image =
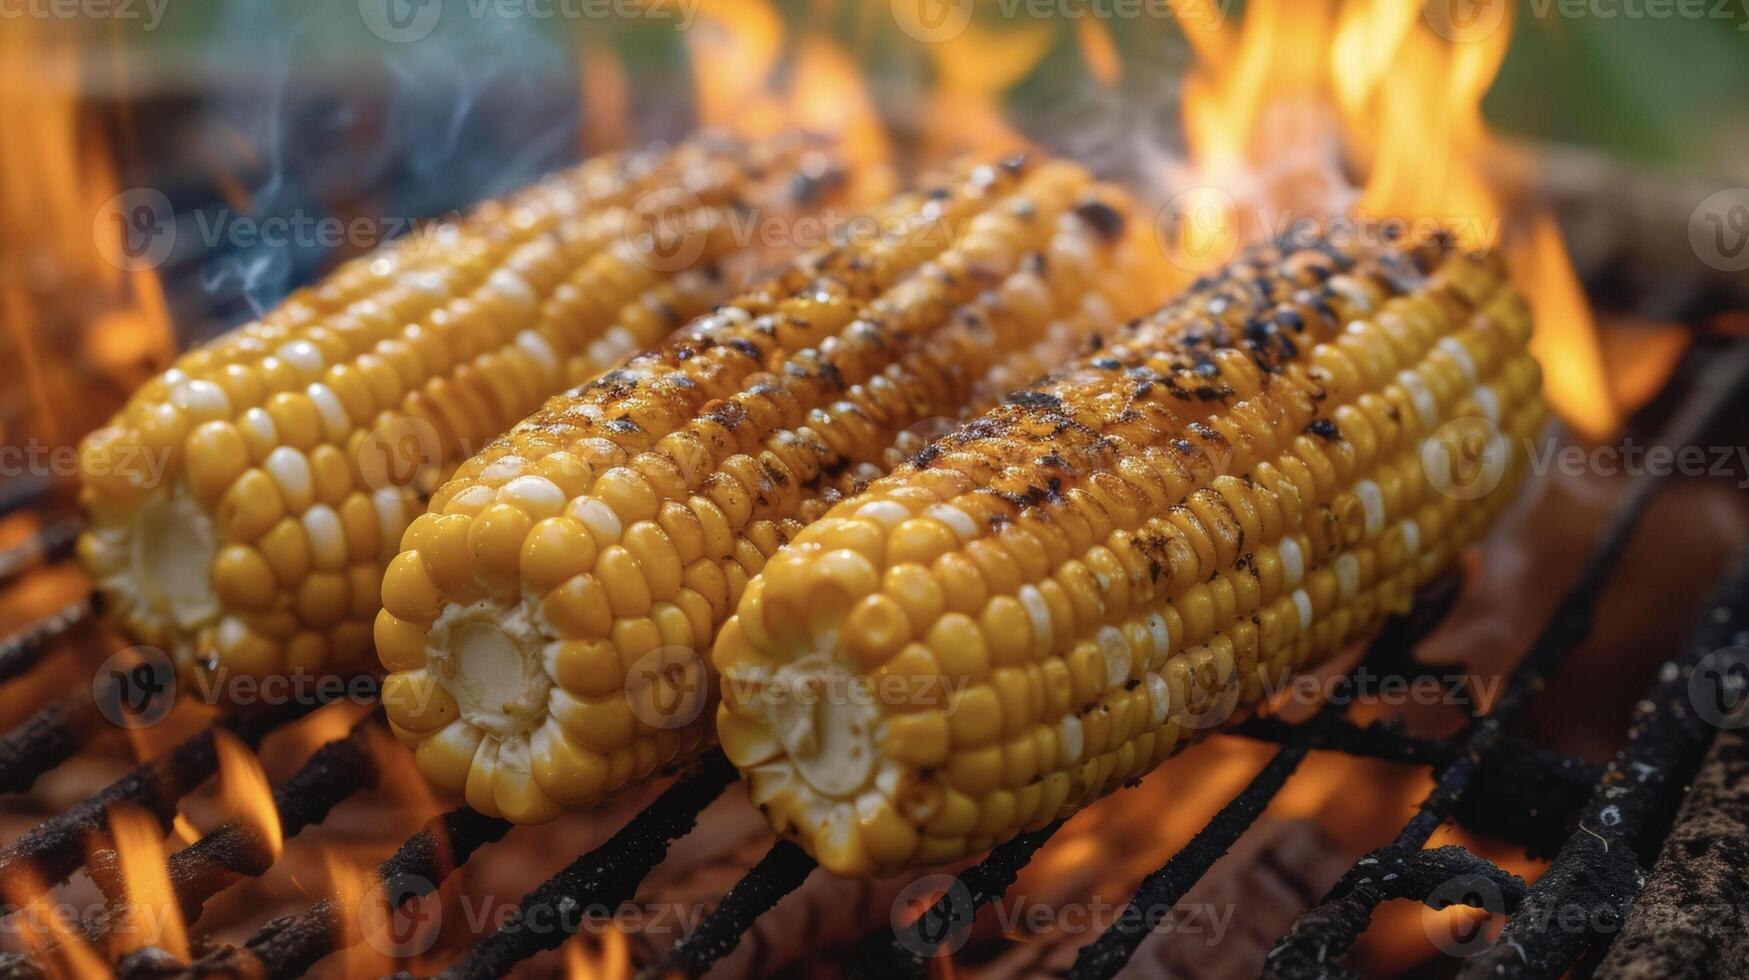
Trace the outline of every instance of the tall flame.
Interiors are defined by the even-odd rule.
[[[112,960],[151,946],[161,949],[185,963],[189,955],[188,937],[180,909],[170,884],[159,825],[151,815],[133,808],[120,808],[109,813],[109,824],[128,903],[127,922],[112,933],[110,953]]]
[[[1192,272],[1199,256],[1230,254],[1239,241],[1272,231],[1270,215],[1302,213],[1309,200],[1316,218],[1352,212],[1366,220],[1392,218],[1434,223],[1469,247],[1503,247],[1534,310],[1538,334],[1534,345],[1548,374],[1547,398],[1575,432],[1588,439],[1602,439],[1620,424],[1590,312],[1552,219],[1535,211],[1508,232],[1483,162],[1493,148],[1480,108],[1503,60],[1513,25],[1509,8],[1496,26],[1450,38],[1431,23],[1418,0],[1253,0],[1238,27],[1186,32],[1198,56],[1183,93],[1189,173],[1168,175],[1173,183],[1193,187],[1178,203],[1189,220],[1181,222],[1174,247]],[[1342,172],[1362,174],[1358,195],[1337,191]]]
[[[231,818],[249,827],[257,833],[273,859],[277,860],[283,849],[282,827],[270,786],[257,756],[234,735],[218,728],[213,735],[218,761],[221,793]]]

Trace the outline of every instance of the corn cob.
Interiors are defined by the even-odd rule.
[[[1149,307],[1145,222],[1125,222],[1126,200],[1070,164],[1019,159],[958,173],[933,190],[901,196],[858,228],[881,228],[878,238],[827,247],[579,392],[561,396],[461,468],[409,530],[384,579],[375,641],[385,669],[384,702],[391,724],[429,779],[487,813],[533,823],[591,803],[697,749],[711,732],[707,646],[748,580],[782,543],[870,470],[890,469],[915,425],[993,402],[1002,388],[1093,334]]]
[[[556,392],[590,378],[625,353],[653,342],[727,293],[723,264],[732,258],[731,210],[745,205],[785,207],[799,172],[827,159],[802,140],[748,146],[703,136],[667,152],[645,152],[587,162],[409,241],[346,263],[315,288],[300,290],[267,315],[181,357],[169,372],[143,386],[110,424],[87,437],[80,451],[87,529],[78,546],[111,618],[139,641],[165,648],[189,677],[222,669],[234,674],[366,669],[383,566],[439,476]]]
[[[722,686],[718,736],[775,830],[798,841],[832,873],[871,876],[956,860],[1066,815],[1144,773],[1209,729],[1253,708],[1291,671],[1330,655],[1378,624],[1474,540],[1525,469],[1517,446],[1542,423],[1539,367],[1526,351],[1530,315],[1494,261],[1438,247],[1341,250],[1325,244],[1259,249],[1136,325],[1122,337],[945,438],[802,531],[747,587],[712,651]],[[1483,496],[1444,485],[1422,452],[1454,449],[1474,430],[1456,419],[1486,420],[1505,435],[1502,486]]]

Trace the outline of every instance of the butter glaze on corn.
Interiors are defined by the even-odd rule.
[[[802,531],[747,587],[712,651],[723,688],[718,735],[771,824],[840,876],[869,876],[957,860],[1070,813],[1148,771],[1208,729],[1246,712],[1288,673],[1331,655],[1410,603],[1414,590],[1447,566],[1508,500],[1525,467],[1521,444],[1543,421],[1539,367],[1526,351],[1530,316],[1495,262],[1438,249],[1343,252],[1323,247],[1255,250],[1106,346],[945,438]],[[1513,453],[1499,488],[1468,502],[1436,491],[1422,465],[1427,440],[1457,443],[1463,430],[1441,425],[1466,416],[1491,419]],[[795,692],[851,690],[862,697],[795,698]]]
[[[991,405],[1004,389],[1150,304],[1145,222],[1124,222],[1125,200],[1068,163],[1016,161],[962,171],[932,190],[900,196],[865,226],[905,231],[825,249],[579,391],[559,397],[461,468],[408,531],[384,579],[376,647],[388,671],[383,697],[391,723],[426,776],[483,811],[530,823],[585,805],[694,751],[712,731],[708,645],[749,579],[803,523],[869,474],[890,468],[917,423]],[[660,715],[638,710],[639,700],[694,708]],[[656,690],[637,688],[654,668]]]
[[[749,203],[784,208],[800,165],[821,166],[826,158],[800,141],[745,146],[719,137],[702,137],[671,150],[602,158],[554,176],[420,236],[346,263],[319,285],[298,291],[267,315],[182,356],[170,371],[143,386],[110,424],[87,437],[80,452],[87,529],[78,546],[111,618],[137,640],[164,648],[184,670],[260,675],[283,671],[366,670],[383,568],[437,476],[565,387],[587,380],[621,356],[656,340],[722,296],[733,208]],[[665,249],[690,234],[699,259],[681,270],[637,252],[644,194],[685,187],[681,207],[659,214]],[[142,459],[142,452],[169,462],[160,482],[138,465],[118,472],[116,462]]]

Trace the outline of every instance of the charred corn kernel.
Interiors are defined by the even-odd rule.
[[[274,671],[276,638],[248,634],[270,613],[299,620],[325,642],[300,642],[297,668],[351,671],[370,667],[339,656],[366,647],[379,600],[337,588],[334,574],[368,565],[377,583],[425,493],[460,460],[560,390],[583,381],[729,295],[734,243],[728,220],[746,205],[794,214],[798,174],[829,176],[830,156],[799,139],[751,146],[708,136],[674,149],[593,161],[421,235],[345,265],[323,284],[297,293],[259,320],[183,356],[172,369],[145,385],[110,425],[88,437],[80,451],[88,532],[80,549],[116,623],[140,641],[162,647],[187,671],[238,667],[224,651],[245,650],[253,666]],[[555,479],[532,472],[508,481],[490,518],[470,543],[465,520],[453,562],[483,589],[516,579],[528,525],[556,516],[569,496]],[[548,550],[533,563],[560,579],[582,568]],[[429,577],[448,586],[447,570],[433,566]],[[668,208],[663,189],[686,187]],[[649,197],[664,202],[648,222]],[[479,568],[461,549],[478,546]],[[312,661],[318,648],[337,659]]]
[[[433,495],[431,509],[469,527],[466,550],[448,545],[429,515],[414,523],[386,577],[379,638],[389,670],[433,679],[451,694],[480,751],[419,750],[418,760],[438,785],[467,787],[469,802],[521,821],[563,807],[584,806],[691,752],[709,736],[718,680],[707,674],[706,649],[748,582],[782,544],[828,504],[923,444],[906,430],[994,405],[1010,376],[1031,377],[1089,337],[1148,307],[1147,224],[1123,221],[1124,199],[1070,164],[1017,162],[964,169],[930,189],[898,198],[868,224],[883,235],[823,250],[579,390],[560,397],[474,458]],[[947,590],[921,565],[894,579],[893,595],[869,598],[855,609],[830,597],[795,616],[820,628],[850,617],[868,662],[905,665],[891,683],[916,687],[924,704],[943,697],[937,658],[957,668],[982,659],[971,589]],[[815,569],[831,595],[866,597],[884,586],[877,565],[852,548],[884,538],[888,530],[871,521],[863,528],[837,522],[845,548]],[[924,563],[956,547],[971,517],[944,514],[919,521],[903,551]],[[960,624],[925,633],[934,612],[954,600],[968,606]],[[796,697],[786,707],[785,730],[808,730],[810,702]],[[785,683],[756,673],[722,684],[742,690]],[[435,728],[400,726],[410,745],[439,736]],[[408,641],[414,623],[426,631],[422,658]],[[505,758],[527,759],[531,782]]]
[[[1326,657],[1408,605],[1413,591],[1445,567],[1507,501],[1526,468],[1521,447],[1543,421],[1538,368],[1527,352],[1529,315],[1495,260],[1445,249],[1319,247],[1258,249],[1093,352],[940,440],[799,532],[745,588],[711,655],[722,677],[781,677],[792,687],[862,685],[880,696],[815,708],[802,717],[783,699],[726,696],[717,716],[724,746],[776,831],[800,841],[830,872],[862,877],[952,860],[1069,814],[1146,771],[1202,734],[1250,710],[1290,672]],[[1445,461],[1470,460],[1487,434],[1501,435],[1483,493]],[[950,694],[931,703],[920,691],[931,670]],[[833,571],[866,564],[854,579]]]

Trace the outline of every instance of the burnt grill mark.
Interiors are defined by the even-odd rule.
[[[1330,441],[1336,441],[1342,438],[1340,429],[1333,420],[1322,418],[1314,420],[1306,426],[1305,432]]]
[[[1105,202],[1095,200],[1082,203],[1074,209],[1074,213],[1107,243],[1113,242],[1122,235],[1125,225],[1124,216]]]
[[[1008,395],[1006,402],[1034,412],[1056,412],[1061,410],[1062,404],[1060,397],[1048,392],[1031,389],[1027,389]]]

